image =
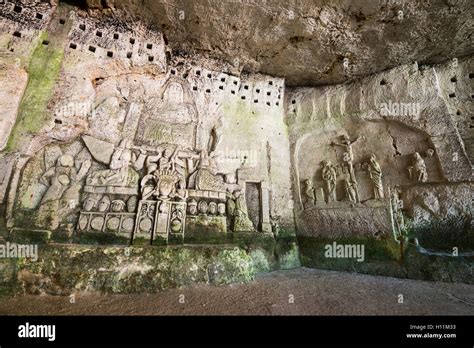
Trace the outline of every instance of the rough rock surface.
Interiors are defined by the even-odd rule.
[[[6,115],[0,122],[0,191],[0,234],[5,240],[25,243],[104,244],[216,243],[210,250],[216,254],[225,243],[233,243],[245,249],[259,269],[270,271],[269,257],[282,268],[300,263],[295,235],[320,238],[319,245],[328,238],[371,244],[368,237],[395,245],[388,252],[375,243],[376,271],[384,270],[383,262],[396,263],[392,251],[399,246],[393,237],[413,241],[419,231],[421,242],[443,240],[443,249],[472,248],[473,104],[472,6],[466,0],[400,1],[197,1],[167,0],[155,1],[117,0],[63,1],[0,1],[0,90]],[[39,266],[26,269],[21,275],[26,284],[57,284],[69,290],[60,269]],[[456,282],[470,277],[467,261],[454,276],[449,274],[456,262],[440,263],[425,273]],[[460,222],[457,233],[446,233],[449,223],[443,218],[454,215]],[[419,275],[426,262],[422,262],[410,274],[397,267],[396,276]],[[252,250],[246,238],[261,239],[262,249]],[[205,259],[199,280],[205,279],[206,250],[192,254]],[[436,228],[417,226],[426,221],[445,221]],[[97,288],[115,289],[115,285],[100,278]],[[177,286],[172,267],[163,276]],[[179,260],[186,247],[168,259]],[[108,261],[121,263],[119,255],[112,255]],[[285,247],[279,244],[286,237],[292,238]],[[130,268],[147,267],[143,260]],[[160,289],[160,276],[152,286]],[[67,258],[69,254],[57,252],[58,257]],[[20,74],[18,84],[10,77]],[[78,274],[77,284],[87,275]],[[102,257],[93,251],[90,259]]]
[[[27,74],[24,70],[14,66],[5,64],[0,61],[0,84],[3,86],[0,90],[0,108],[2,111],[2,116],[0,120],[0,151],[4,149],[7,143],[11,131],[15,123],[19,104],[25,87],[27,82]]]
[[[301,211],[297,214],[297,222],[306,235],[316,235],[331,231],[334,236],[348,229],[343,227],[360,216],[348,203],[342,203],[346,196],[341,173],[338,177],[335,192],[338,205],[316,202],[318,219],[313,217],[307,206],[306,180],[311,180],[316,191],[327,189],[323,176],[323,161],[328,160],[340,166],[344,161],[344,150],[333,143],[340,143],[341,136],[346,135],[351,142],[356,141],[352,146],[353,164],[360,201],[366,203],[367,214],[371,214],[368,204],[373,197],[372,184],[366,167],[370,154],[375,154],[382,173],[381,183],[386,197],[398,187],[404,192],[405,208],[409,210],[415,202],[416,191],[429,191],[428,182],[442,193],[443,216],[448,208],[452,214],[466,217],[472,221],[471,205],[472,187],[463,183],[473,179],[472,159],[472,120],[465,120],[472,112],[472,102],[467,92],[467,85],[472,86],[472,57],[445,63],[437,66],[425,67],[415,64],[405,65],[343,85],[314,88],[288,88],[286,95],[286,120],[289,126],[289,134],[292,157],[293,180],[296,208]],[[415,152],[419,153],[426,169],[426,182],[418,182],[412,175]],[[384,229],[353,224],[352,231],[374,234]],[[409,213],[416,223],[420,222],[419,213]],[[326,209],[339,208],[337,215]],[[385,210],[390,212],[389,203],[385,201]],[[430,216],[435,219],[436,213]]]
[[[285,78],[288,84],[294,86],[332,84],[340,83],[410,62],[435,63],[473,53],[472,39],[474,8],[469,0],[402,0],[398,1],[386,0],[375,1],[327,0],[288,1],[270,0],[228,1],[206,0],[198,1],[176,0],[110,0],[105,2],[87,1],[92,8],[100,9],[105,4],[107,9],[123,9],[133,17],[142,19],[162,29],[176,54],[196,52],[222,59],[231,65],[229,69],[252,71]],[[348,64],[346,68],[342,65],[346,57]]]
[[[252,280],[257,274],[278,269],[290,269],[300,266],[298,250],[294,243],[246,243],[242,243],[232,245],[226,244],[215,245],[207,244],[152,247],[148,246],[141,247],[65,245],[39,245],[37,260],[24,258],[18,259],[0,258],[0,295],[4,293],[16,293],[61,295],[84,292],[121,293],[147,292],[151,293],[166,289],[175,288],[195,283],[224,284],[234,282],[244,282]]]

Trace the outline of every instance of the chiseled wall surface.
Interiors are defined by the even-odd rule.
[[[168,147],[181,150],[180,164],[189,169],[205,162],[201,156],[211,157],[218,172],[218,180],[201,175],[202,185],[231,193],[240,188],[245,197],[246,183],[257,185],[265,199],[259,209],[264,210],[259,219],[269,233],[277,227],[283,233],[294,234],[293,203],[290,182],[290,158],[287,126],[284,121],[284,80],[262,75],[233,75],[203,68],[198,58],[172,56],[159,31],[140,24],[100,17],[81,16],[68,5],[52,6],[33,3],[18,10],[10,3],[0,5],[2,13],[0,43],[5,56],[0,59],[2,66],[0,94],[6,96],[6,115],[0,125],[2,140],[0,191],[8,228],[34,229],[40,231],[62,231],[68,235],[75,228],[86,197],[83,190],[94,173],[109,169],[113,151],[127,140],[133,157],[158,155]],[[53,171],[53,179],[59,170],[66,170],[71,181],[65,193],[51,192],[52,183],[47,175],[48,170]],[[60,165],[61,156],[71,158],[73,163]],[[142,179],[146,169],[144,164],[138,173]],[[15,83],[9,76],[18,73]],[[48,200],[59,201],[58,205],[51,205]],[[226,197],[219,202],[227,204]],[[112,194],[110,200],[118,198]]]
[[[432,220],[460,216],[472,222],[472,124],[473,58],[466,58],[435,66],[406,65],[347,84],[321,88],[287,88],[286,99],[287,110],[286,121],[289,126],[293,191],[295,196],[295,209],[299,234],[305,236],[323,236],[380,235],[392,232],[389,193],[397,192],[404,205],[403,212],[417,225]],[[344,183],[344,173],[338,173],[336,187],[336,202],[327,202],[326,183],[323,179],[323,161],[328,160],[340,167],[344,167],[344,153],[347,149],[333,144],[342,142],[341,135],[346,135],[350,141],[358,140],[352,145],[354,174],[359,198],[357,203],[348,201]],[[373,183],[367,166],[371,154],[375,154],[382,173],[383,199],[375,199]],[[417,181],[415,153],[419,153],[422,162],[426,168],[426,176]],[[316,202],[307,191],[307,179],[311,180],[316,193]]]

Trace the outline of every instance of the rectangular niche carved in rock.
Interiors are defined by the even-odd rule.
[[[245,195],[249,217],[253,224],[255,229],[259,229],[261,224],[260,209],[261,196],[260,195],[261,190],[260,187],[260,183],[252,182],[246,182],[245,187]]]

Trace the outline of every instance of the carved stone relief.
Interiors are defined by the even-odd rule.
[[[136,240],[147,241],[152,244],[159,239],[168,242],[171,237],[178,237],[178,241],[184,239],[188,216],[194,227],[212,218],[216,226],[223,226],[222,233],[226,232],[227,219],[231,229],[236,232],[252,232],[257,230],[249,217],[245,196],[235,179],[237,174],[226,173],[229,180],[225,180],[214,160],[215,148],[219,142],[217,132],[212,130],[208,148],[198,150],[186,149],[176,144],[160,144],[153,146],[134,144],[134,140],[124,138],[116,145],[85,134],[77,144],[76,155],[64,153],[60,146],[54,145],[46,148],[44,152],[45,171],[39,177],[39,184],[44,188],[35,208],[35,222],[38,227],[54,231],[60,227],[70,226],[77,236],[84,234],[108,234],[122,237],[132,242]],[[271,232],[269,212],[269,187],[261,183],[261,220],[259,229]],[[64,217],[76,214],[75,219],[64,221]],[[204,220],[196,219],[204,216]]]
[[[370,157],[370,160],[368,164],[368,171],[369,175],[373,188],[374,195],[373,199],[382,199],[384,198],[384,194],[382,180],[382,172],[379,164],[376,160],[376,157],[373,153]]]
[[[413,180],[417,182],[425,182],[428,180],[428,176],[426,164],[424,160],[418,152],[415,152],[413,156],[413,160],[412,165],[408,167],[409,177]]]

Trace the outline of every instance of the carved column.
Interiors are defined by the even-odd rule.
[[[272,231],[270,221],[269,195],[269,186],[267,182],[263,181],[261,183],[261,190],[260,194],[261,198],[260,206],[261,224],[261,231],[264,232],[270,232]]]

